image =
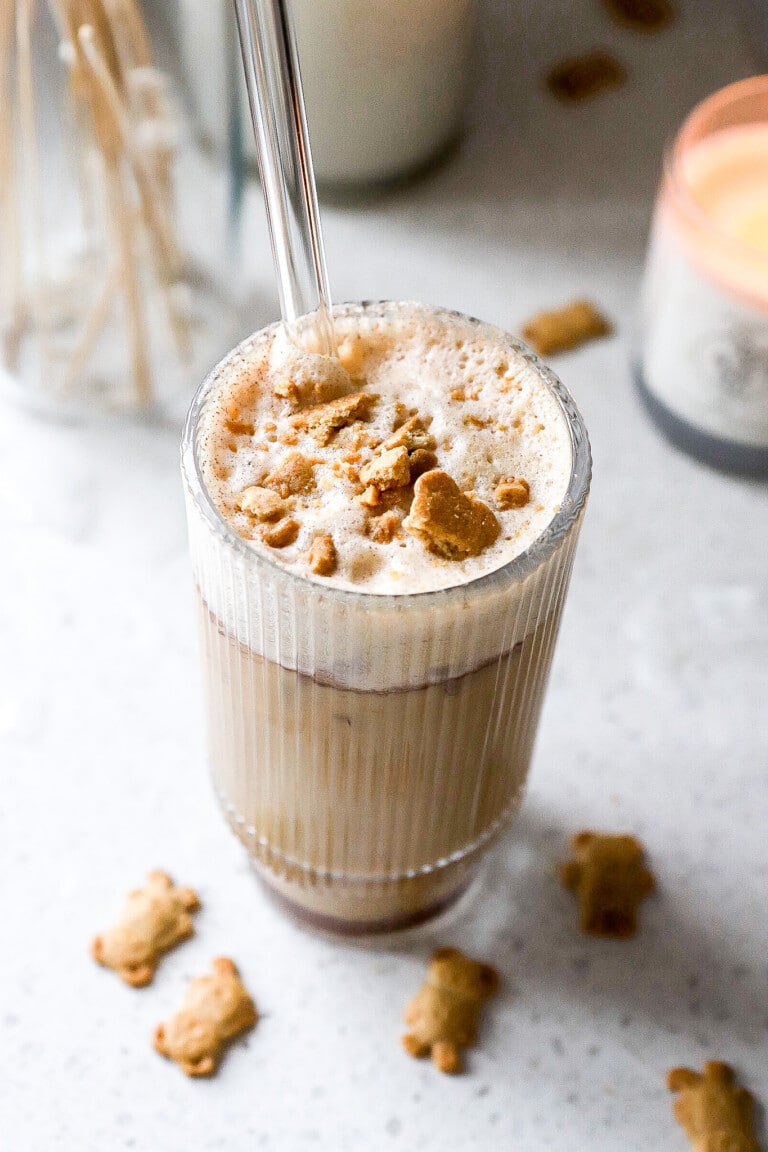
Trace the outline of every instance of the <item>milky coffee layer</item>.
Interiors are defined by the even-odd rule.
[[[498,569],[527,549],[553,519],[567,490],[572,465],[569,431],[557,400],[520,351],[460,317],[409,304],[377,311],[339,309],[334,320],[343,373],[335,362],[294,345],[277,325],[242,347],[220,373],[202,418],[198,447],[204,482],[219,513],[258,552],[298,575],[327,586],[379,594],[419,593],[460,585]],[[402,448],[389,459],[390,478],[378,483],[376,470],[390,440],[414,415],[427,454],[420,463],[448,474],[460,490],[489,507],[499,526],[498,536],[478,554],[455,559],[434,553],[408,525],[414,485],[396,474],[404,456]],[[344,426],[319,430],[306,417],[317,400],[353,393],[366,397]],[[503,483],[523,479],[531,489],[523,506],[505,506]],[[277,510],[255,515],[244,493],[254,488],[266,493]],[[317,564],[317,537],[332,539],[333,564]]]

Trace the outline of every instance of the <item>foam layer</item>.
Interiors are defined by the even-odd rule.
[[[567,490],[571,468],[570,436],[560,405],[540,376],[519,351],[462,318],[412,305],[402,305],[382,313],[342,310],[334,317],[341,361],[351,380],[339,373],[337,364],[289,342],[281,328],[272,328],[246,345],[219,375],[202,417],[197,446],[204,482],[219,513],[256,550],[300,576],[331,586],[380,595],[425,592],[463,584],[498,569],[527,549],[553,519]],[[479,555],[452,561],[433,554],[401,524],[390,541],[372,539],[371,527],[383,510],[359,502],[364,485],[358,476],[388,438],[412,414],[418,414],[434,441],[437,466],[494,511],[501,529],[497,539]],[[262,527],[238,507],[244,488],[261,484],[281,468],[290,452],[312,461],[312,481],[307,490],[290,495],[290,518],[298,523],[297,537],[283,548],[270,547],[261,541]],[[296,427],[295,417],[313,399],[312,388],[330,397],[351,389],[377,395],[364,418],[338,430],[322,445],[310,431]],[[317,535],[332,535],[337,555],[337,570],[330,576],[313,575],[306,557]],[[495,494],[500,481],[520,476],[530,484],[530,498],[523,508],[502,508]],[[399,518],[406,514],[414,490],[410,485],[389,498],[388,506]]]

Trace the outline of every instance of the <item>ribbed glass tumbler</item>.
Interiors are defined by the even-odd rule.
[[[484,850],[519,807],[590,481],[590,451],[583,421],[564,387],[531,353],[506,333],[452,313],[435,313],[493,338],[545,382],[559,403],[570,433],[572,468],[566,495],[548,527],[527,551],[502,568],[469,583],[434,592],[382,595],[342,590],[299,577],[259,553],[233,532],[216,510],[201,479],[198,438],[207,402],[228,371],[224,360],[201,387],[186,422],[182,455],[192,556],[201,628],[210,760],[216,790],[227,817],[268,886],[299,918],[332,931],[359,934],[403,927],[438,913],[463,891],[477,871]],[[236,349],[241,362],[264,340],[267,329]],[[396,305],[364,305],[370,311]]]

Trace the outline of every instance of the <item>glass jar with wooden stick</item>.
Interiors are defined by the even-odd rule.
[[[239,332],[235,295],[221,268],[227,221],[227,180],[204,156],[193,156],[170,76],[155,65],[153,50],[137,0],[0,0],[0,381],[20,399],[60,411],[96,410],[181,411],[197,378]],[[209,248],[205,255],[194,251],[194,236],[205,234]]]

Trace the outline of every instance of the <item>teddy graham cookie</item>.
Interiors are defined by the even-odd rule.
[[[563,884],[576,894],[579,904],[581,930],[587,934],[621,939],[634,936],[637,929],[637,912],[640,901],[654,889],[653,874],[644,865],[644,848],[637,839],[628,835],[610,835],[583,830],[572,838],[573,859],[562,865],[560,874]]]
[[[753,1125],[754,1098],[746,1089],[736,1085],[733,1070],[729,1065],[716,1061],[707,1061],[701,1073],[682,1067],[672,1069],[667,1076],[667,1086],[676,1096],[673,1106],[674,1116],[689,1136],[694,1152],[760,1152]]]
[[[605,7],[616,22],[634,30],[644,32],[657,32],[667,27],[674,20],[674,10],[669,0],[603,0]]]
[[[478,1017],[483,1002],[497,993],[499,982],[498,973],[490,965],[473,960],[455,948],[441,948],[434,953],[429,964],[427,981],[405,1009],[404,1019],[410,1030],[402,1039],[405,1050],[415,1058],[430,1055],[437,1068],[444,1073],[457,1073],[461,1066],[461,1049],[475,1044]]]
[[[243,984],[233,961],[228,958],[219,958],[213,961],[211,974],[193,979],[187,989],[181,1009],[166,1021],[158,1025],[153,1035],[153,1045],[156,1051],[177,1063],[184,1073],[191,1077],[204,1077],[212,1075],[216,1070],[225,1046],[238,1035],[250,1029],[257,1023],[258,1015],[253,1001]]]
[[[574,349],[582,344],[611,334],[612,329],[609,321],[588,300],[576,300],[560,309],[540,312],[531,318],[522,328],[522,336],[539,355],[546,357]]]
[[[604,51],[598,50],[584,55],[564,60],[551,69],[546,79],[547,86],[554,97],[564,103],[577,103],[592,98],[604,90],[622,85],[626,79],[626,70],[620,62]]]
[[[190,913],[200,908],[198,896],[192,889],[177,887],[165,872],[153,871],[148,876],[146,886],[130,893],[117,924],[93,939],[91,950],[94,959],[103,966],[111,968],[130,986],[141,987],[151,983],[161,955],[192,935],[194,930]]]

